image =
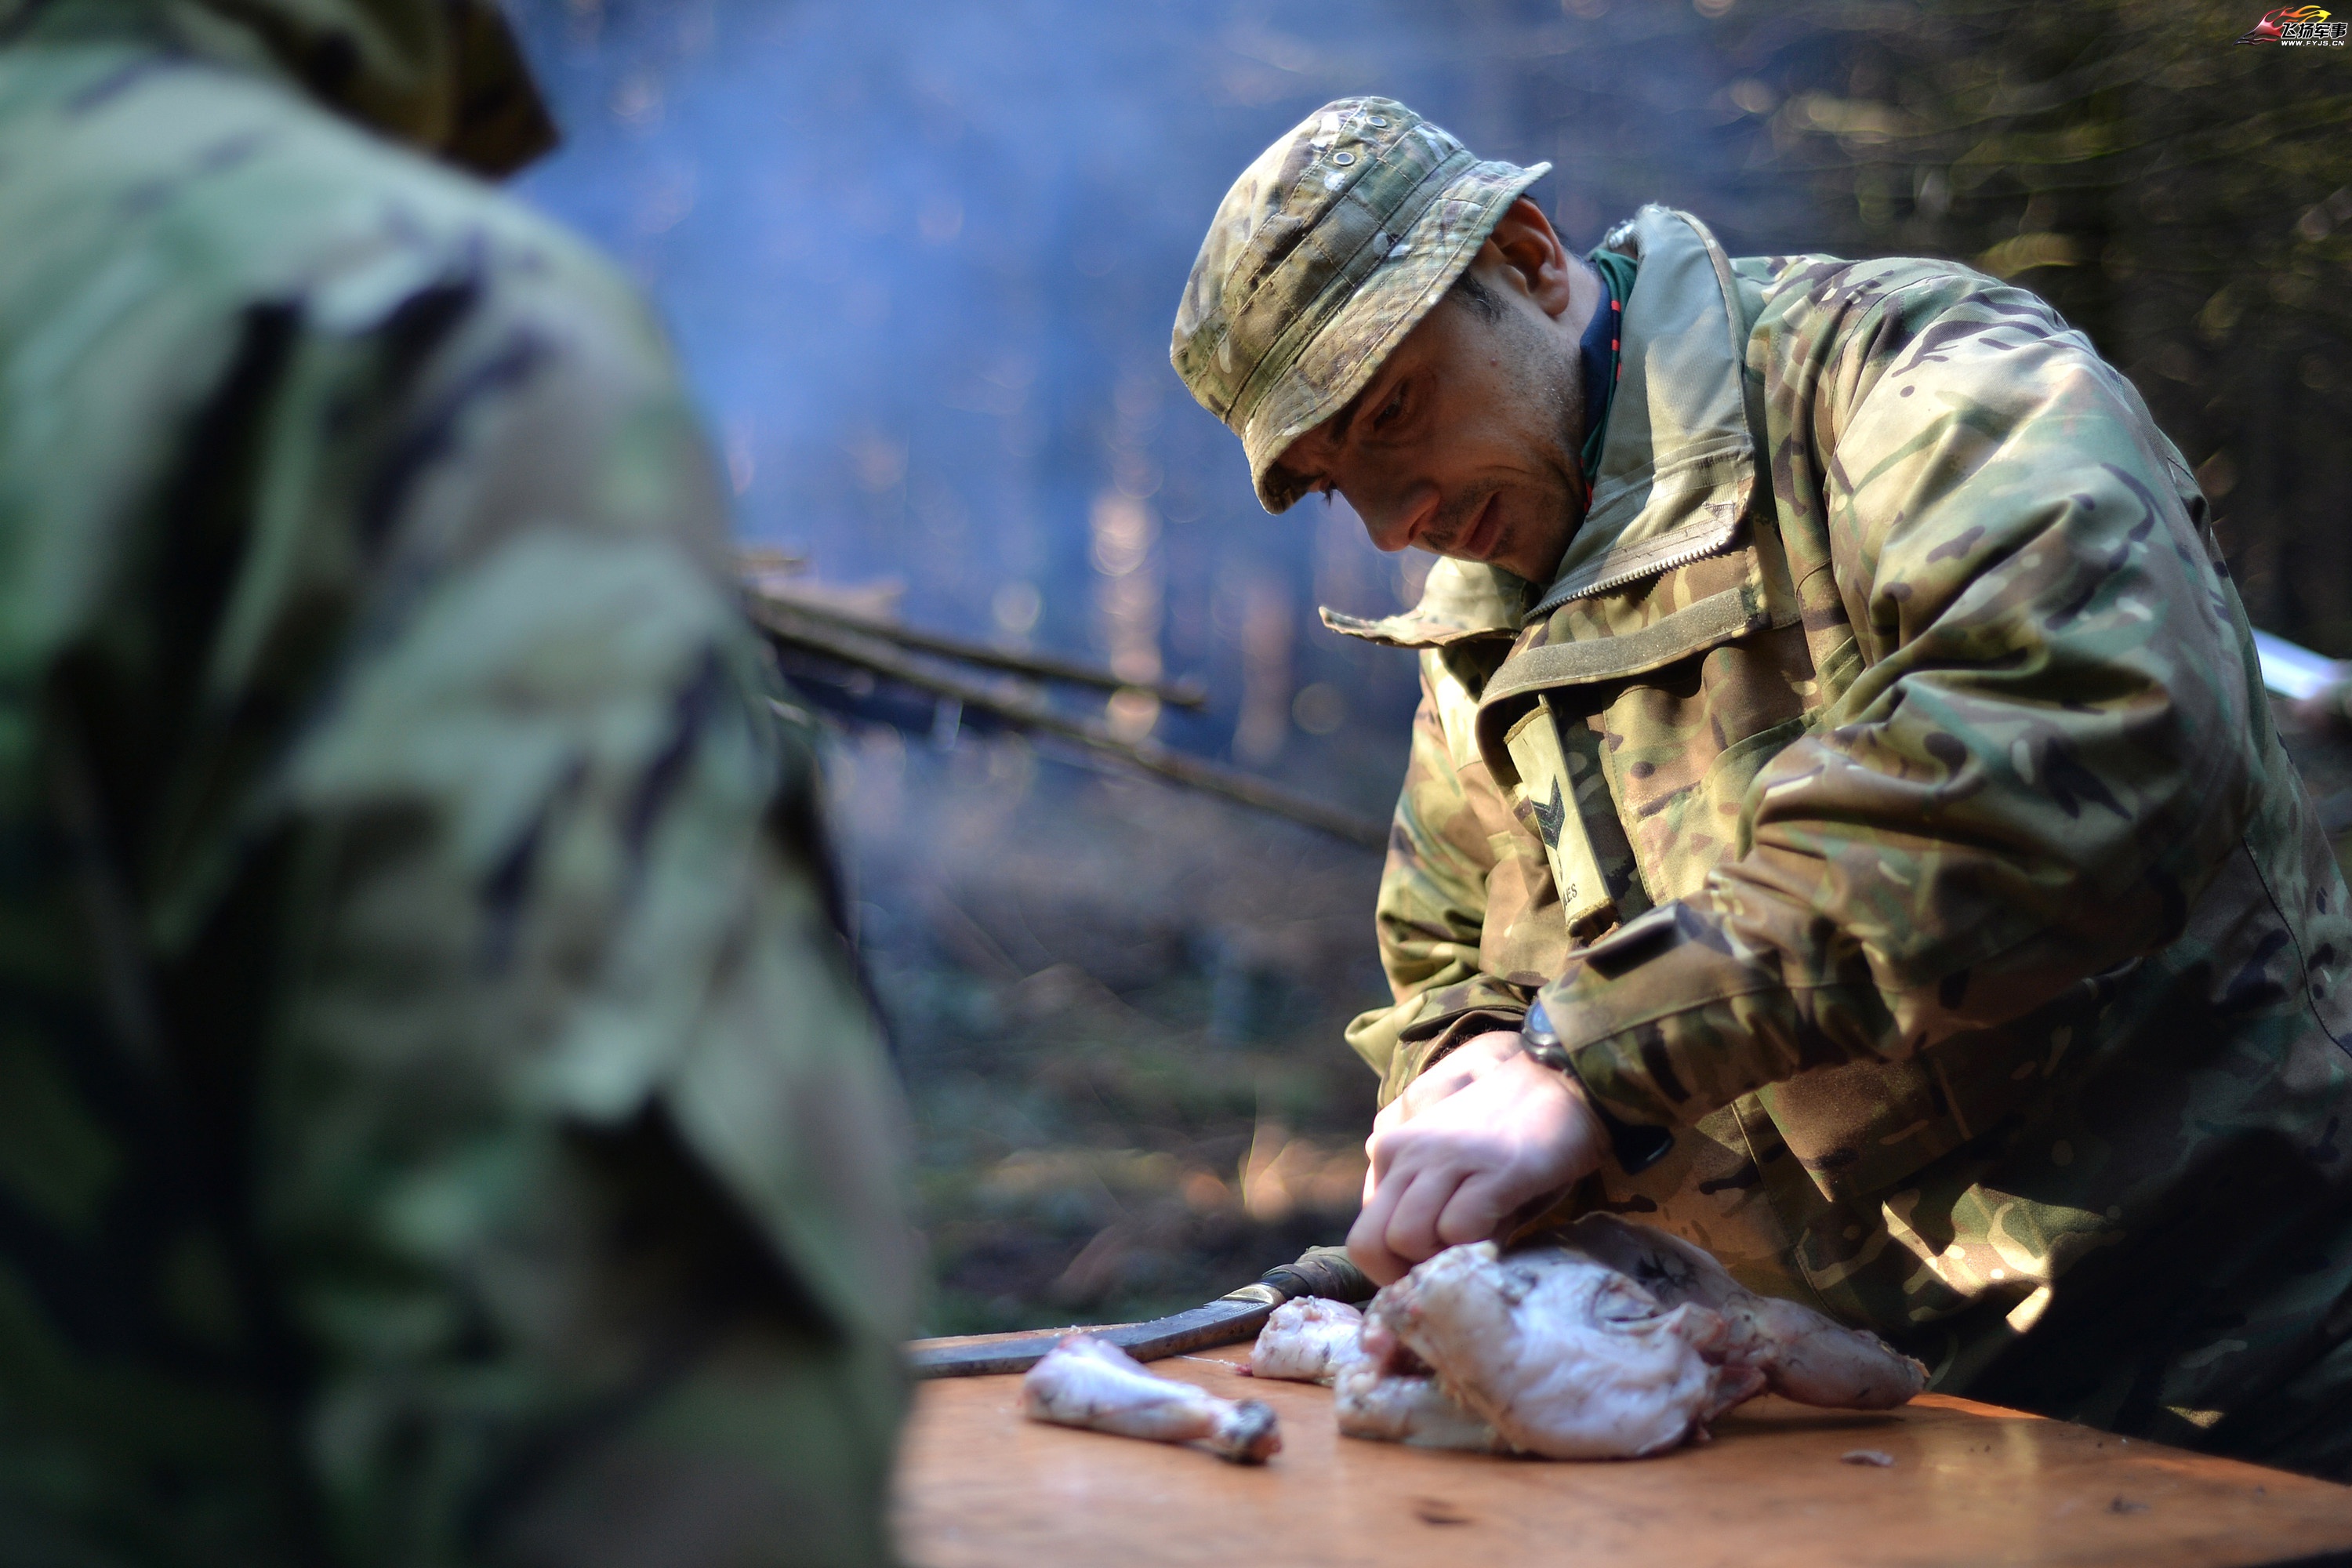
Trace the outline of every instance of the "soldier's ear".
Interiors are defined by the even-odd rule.
[[[1495,246],[1532,300],[1549,316],[1561,317],[1570,310],[1573,284],[1581,263],[1567,248],[1539,207],[1531,200],[1522,195],[1507,210],[1489,236],[1489,243]]]

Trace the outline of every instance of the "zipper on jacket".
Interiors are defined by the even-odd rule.
[[[1724,552],[1735,540],[1738,530],[1738,518],[1735,515],[1731,521],[1656,562],[1648,562],[1609,574],[1568,592],[1545,595],[1529,613],[1523,626],[1570,602],[1615,589],[1685,566]]]

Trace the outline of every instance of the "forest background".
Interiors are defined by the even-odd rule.
[[[1200,714],[1134,701],[1111,715],[1129,732],[1259,772],[1376,817],[1392,802],[1415,686],[1410,659],[1323,634],[1313,606],[1381,613],[1412,599],[1427,561],[1376,553],[1343,505],[1267,519],[1255,508],[1234,442],[1189,399],[1165,363],[1167,325],[1199,237],[1225,184],[1262,146],[1325,100],[1359,91],[1400,97],[1492,156],[1557,165],[1534,194],[1576,245],[1650,199],[1697,212],[1736,253],[1918,254],[1958,258],[2044,294],[2132,378],[2199,474],[2254,623],[2340,657],[2352,649],[2352,49],[2239,46],[2263,9],[2207,0],[1363,0],[1346,10],[1294,0],[517,0],[518,15],[568,140],[520,189],[620,257],[654,295],[710,414],[746,542],[806,555],[812,579],[913,622],[986,641],[1090,657],[1133,680],[1196,678],[1211,697]],[[918,1197],[938,1279],[926,1321],[935,1332],[1133,1317],[1199,1301],[1343,1230],[1357,1204],[1372,1083],[1338,1037],[1348,1016],[1385,997],[1370,936],[1379,853],[1119,773],[945,708],[854,689],[836,689],[832,784],[861,928],[918,1121]]]

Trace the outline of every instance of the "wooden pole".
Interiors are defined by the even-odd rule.
[[[920,664],[884,635],[854,628],[840,618],[804,614],[801,606],[760,595],[751,600],[754,620],[781,645],[835,659],[992,716],[1014,727],[1060,736],[1155,775],[1311,826],[1348,841],[1371,847],[1384,847],[1389,837],[1386,825],[1241,771],[1178,752],[1147,737],[1133,742],[1118,736],[1102,721],[1059,711],[1035,693],[1003,689]]]
[[[1207,693],[1198,681],[1129,681],[1107,669],[1048,654],[1020,652],[866,617],[845,610],[770,590],[751,589],[754,604],[775,606],[792,615],[961,662],[1031,677],[1110,690],[1131,689],[1149,693],[1171,705],[1195,710],[1206,707]]]

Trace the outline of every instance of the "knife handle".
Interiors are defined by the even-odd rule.
[[[1350,1303],[1366,1302],[1377,1292],[1378,1287],[1350,1261],[1343,1247],[1313,1247],[1294,1262],[1269,1269],[1260,1282],[1280,1291],[1286,1300],[1312,1296]]]

